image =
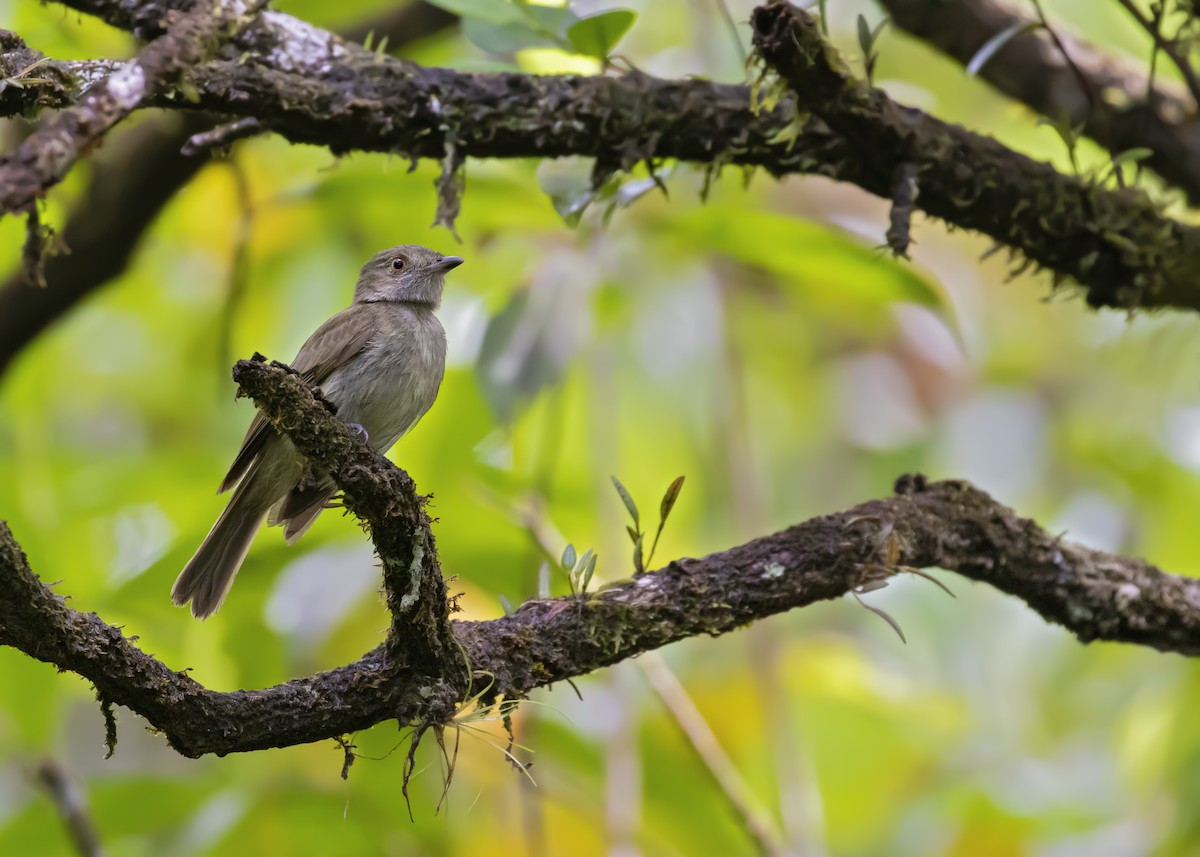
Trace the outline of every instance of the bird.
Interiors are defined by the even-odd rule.
[[[463,263],[462,257],[444,255],[420,245],[403,244],[378,252],[362,266],[351,305],[326,321],[305,342],[290,365],[336,407],[337,416],[364,435],[371,447],[383,454],[428,411],[437,396],[444,374],[447,338],[435,311],[440,307],[445,274]],[[338,490],[328,473],[314,468],[286,437],[276,431],[262,415],[257,413],[217,493],[233,490],[231,499],[172,586],[171,597],[175,606],[191,605],[191,613],[200,620],[212,615],[222,604],[263,520],[283,527],[286,542],[291,545],[307,531]]]

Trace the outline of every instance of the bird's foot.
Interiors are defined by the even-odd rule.
[[[349,423],[346,425],[366,443],[369,439],[369,434],[365,427],[360,424],[354,423]]]

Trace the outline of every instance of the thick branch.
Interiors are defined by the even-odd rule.
[[[511,616],[487,622],[454,623],[453,627],[479,683],[490,673],[493,693],[515,697],[691,636],[722,634],[764,617],[842,595],[863,584],[900,571],[897,566],[941,566],[1023,598],[1045,618],[1068,628],[1082,640],[1124,641],[1191,655],[1200,654],[1200,580],[1167,575],[1143,561],[1106,554],[1063,542],[964,482],[933,483],[903,479],[898,497],[876,500],[701,559],[685,559],[581,599],[572,597],[527,602]],[[412,638],[387,643],[349,666],[257,691],[213,692],[148,655],[97,616],[73,611],[36,578],[8,528],[0,523],[0,642],[91,680],[104,700],[125,705],[148,719],[179,752],[192,756],[286,746],[329,738],[392,719],[423,724],[446,722],[470,693],[460,650],[426,646],[429,657],[408,657]],[[237,368],[239,382],[299,448],[332,473],[346,491],[346,505],[368,522],[381,554],[412,549],[401,544],[424,515],[408,477],[353,436],[296,376],[266,364],[244,361]],[[409,576],[385,561],[385,580],[391,605],[407,591]],[[420,610],[444,616],[444,590],[428,583]]]
[[[331,412],[300,376],[283,367],[258,360],[244,360],[237,363],[232,374],[242,393],[253,398],[264,415],[313,463],[327,470],[344,493],[344,506],[366,525],[383,566],[383,583],[392,620],[388,644],[390,652],[410,663],[435,672],[449,669],[457,651],[449,628],[447,592],[441,573],[429,517],[410,477],[348,430],[340,420],[330,418]]]
[[[84,90],[118,69],[122,63],[110,60],[64,62],[46,59],[40,52],[28,47],[18,34],[0,28],[0,116],[11,116],[46,108],[62,108],[73,104]]]
[[[1084,133],[1113,153],[1146,146],[1154,153],[1144,162],[1167,181],[1183,189],[1192,204],[1200,203],[1200,124],[1196,120],[1193,103],[1182,89],[1160,79],[1152,87],[1145,71],[1086,42],[1060,33],[1075,66],[1083,74],[1094,97],[1089,99],[1062,54],[1044,31],[1038,30],[1013,37],[982,69],[979,75],[1001,91],[1055,121],[1065,116],[1072,127],[1082,125]],[[955,0],[946,3],[927,0],[881,0],[893,23],[966,65],[988,41],[1007,29],[1036,23],[1037,18],[1002,0]]]
[[[851,143],[865,171],[874,176],[891,176],[908,164],[916,168],[920,207],[928,213],[997,238],[1002,243],[1023,248],[1029,260],[1087,285],[1087,299],[1092,306],[1200,306],[1200,292],[1195,272],[1200,261],[1200,230],[1164,217],[1158,206],[1139,190],[1107,191],[1079,178],[1064,177],[1048,165],[1018,154],[997,142],[890,100],[884,93],[851,77],[835,51],[823,40],[816,19],[799,9],[782,3],[756,9],[752,21],[756,48],[804,109],[811,111]]]
[[[1104,190],[1021,156],[997,143],[898,105],[848,78],[829,63],[821,105],[807,89],[797,99],[826,120],[801,122],[788,101],[767,112],[751,110],[749,89],[696,80],[666,81],[636,74],[608,77],[467,74],[379,57],[282,13],[266,12],[228,46],[221,59],[195,70],[189,83],[204,110],[256,117],[262,126],[294,141],[326,145],[334,151],[382,151],[455,163],[462,157],[553,157],[579,155],[597,158],[601,173],[648,159],[673,158],[715,165],[730,163],[764,167],[774,173],[817,172],[891,199],[897,167],[909,160],[918,166],[919,207],[951,223],[977,230],[1023,252],[1030,260],[1084,284],[1091,304],[1127,308],[1168,306],[1200,308],[1200,230],[1166,217],[1141,192]],[[148,38],[157,34],[164,7],[153,0],[132,5],[111,0],[66,0],[67,4]],[[782,14],[809,21],[803,13],[781,13],[778,7],[757,12],[764,56],[804,78],[822,63],[794,65],[799,56],[784,33],[763,29]],[[830,100],[830,82],[851,88],[846,98]],[[807,51],[824,56],[824,48],[807,36]],[[157,104],[174,105],[165,94]]]
[[[112,127],[131,113],[164,82],[212,54],[224,29],[234,22],[243,7],[240,2],[208,0],[196,4],[185,14],[176,16],[168,32],[141,50],[138,55],[87,89],[80,100],[51,119],[0,160],[0,214],[23,210],[65,176],[80,154],[95,146]]]

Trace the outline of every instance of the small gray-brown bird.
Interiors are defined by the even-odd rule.
[[[436,398],[443,376],[446,348],[445,333],[435,314],[441,300],[445,273],[464,262],[461,257],[445,256],[418,245],[400,245],[376,254],[362,267],[351,306],[329,319],[304,343],[291,365],[311,383],[318,385],[341,419],[364,432],[371,446],[384,453],[426,413]],[[273,525],[283,525],[286,542],[290,545],[307,530],[338,489],[326,472],[314,472],[289,440],[275,431],[261,415],[256,416],[218,493],[236,486],[230,501],[175,582],[171,595],[176,606],[191,603],[192,615],[204,619],[220,607],[264,517]]]

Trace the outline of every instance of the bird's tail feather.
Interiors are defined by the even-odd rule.
[[[270,526],[283,525],[285,540],[288,545],[294,544],[312,525],[338,491],[337,487],[328,477],[310,484],[297,487],[272,507],[268,520]]]
[[[207,618],[219,609],[235,578],[267,511],[249,490],[254,482],[253,473],[249,473],[238,486],[229,502],[196,552],[186,565],[173,585],[171,596],[174,604],[182,606],[191,601],[191,613],[198,618]]]

